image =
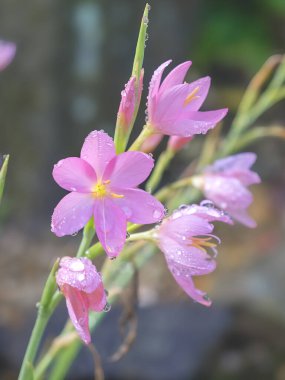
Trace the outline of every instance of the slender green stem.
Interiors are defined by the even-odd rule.
[[[8,166],[9,159],[9,155],[7,155],[3,157],[4,159],[2,166],[0,168],[0,205],[1,203],[1,202],[3,194],[5,182]]]
[[[146,186],[147,191],[152,192],[156,189],[160,182],[165,171],[169,165],[175,155],[175,152],[171,149],[168,148],[160,155],[155,167],[150,178],[147,183]]]
[[[140,148],[145,140],[149,137],[154,134],[153,129],[149,126],[151,125],[146,124],[143,128],[140,134],[134,142],[129,149],[129,151],[135,151],[140,150]]]

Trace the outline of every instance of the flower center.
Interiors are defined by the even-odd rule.
[[[107,192],[106,185],[105,181],[104,183],[99,182],[93,187],[92,191],[93,195],[97,198],[101,198],[105,196],[106,196]]]
[[[200,87],[198,85],[192,92],[188,94],[184,102],[184,106],[186,106],[193,100],[199,98],[199,96],[196,96],[197,91],[198,92]]]
[[[92,189],[92,193],[95,198],[104,198],[104,197],[109,195],[113,198],[122,198],[125,196],[123,195],[114,193],[110,191],[109,192],[108,185],[110,184],[110,180],[107,180],[102,182],[98,181],[94,186]]]

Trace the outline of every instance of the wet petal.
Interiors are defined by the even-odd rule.
[[[67,235],[71,235],[77,232],[82,228],[83,228],[90,218],[92,217],[94,205],[94,199],[90,194],[78,193],[74,192],[67,195],[59,202],[55,209],[53,213],[52,218],[51,230],[59,237]]]
[[[69,315],[72,322],[78,334],[85,344],[89,344],[91,340],[89,329],[88,320],[88,301],[85,294],[77,289],[73,288],[69,285],[65,285],[62,289],[65,296]]]
[[[125,188],[134,187],[138,186],[141,183],[148,177],[154,165],[154,160],[150,155],[140,152],[134,151],[126,152],[119,155],[112,159],[106,168],[103,176],[104,180],[110,180],[112,188],[115,187]]]
[[[53,173],[53,177],[57,184],[63,188],[69,191],[91,192],[92,188],[96,182],[97,178],[94,169],[87,162],[80,158],[74,157],[68,158],[60,161],[54,166]]]
[[[125,196],[122,198],[118,198],[113,200],[123,211],[128,221],[138,224],[147,224],[156,223],[160,221],[164,216],[165,212],[164,206],[153,196],[145,191],[138,189],[116,189],[115,191]]]
[[[170,88],[183,82],[187,72],[190,67],[192,63],[191,61],[186,61],[175,67],[166,77],[163,81],[159,89],[159,93],[161,94]]]
[[[248,214],[246,210],[242,209],[239,210],[237,209],[234,210],[230,209],[228,211],[232,217],[242,224],[250,228],[254,228],[256,227],[256,223],[254,219],[251,218]]]
[[[162,75],[164,70],[171,62],[171,60],[169,60],[159,66],[155,71],[151,79],[149,87],[148,102],[148,106],[147,104],[148,110],[148,117],[151,119],[154,110],[156,105],[156,99],[160,84]]]
[[[104,287],[102,281],[101,282],[93,292],[86,294],[88,301],[90,310],[92,310],[98,312],[103,311],[107,303],[107,299]]]
[[[179,218],[184,215],[195,216],[205,220],[209,222],[216,221],[223,222],[229,224],[233,224],[229,216],[222,211],[218,209],[214,206],[213,202],[207,200],[203,200],[200,205],[193,204],[189,206],[183,204],[177,211],[176,209],[170,219],[175,219]]]
[[[164,235],[164,237],[160,240],[159,245],[161,249],[164,253],[167,261],[171,261],[176,263],[176,267],[179,268],[181,273],[187,274],[191,276],[196,275],[203,275],[208,274],[214,271],[216,267],[216,263],[214,259],[205,251],[192,246],[190,242],[186,240],[180,243]]]
[[[233,210],[244,209],[248,207],[252,203],[253,199],[252,195],[248,189],[242,185],[242,183],[234,178],[226,178],[219,176],[206,175],[205,178],[204,193],[207,198],[211,200],[219,207],[227,211],[229,209]]]
[[[97,175],[97,178],[100,179],[104,172],[105,168],[109,162],[115,155],[115,149],[114,144],[112,138],[107,135],[104,131],[99,131],[95,130],[89,134],[85,140],[81,150],[81,158],[88,162],[94,169]]]
[[[210,306],[211,302],[208,297],[206,293],[196,288],[194,284],[191,276],[187,272],[181,271],[181,269],[175,262],[169,261],[168,264],[169,269],[171,272],[174,278],[180,287],[195,301],[204,305],[205,306]]]
[[[126,238],[127,225],[126,222],[126,217],[124,213],[111,199],[107,198],[103,198],[102,200],[97,200],[95,206],[94,211],[94,215],[95,227],[98,238],[107,254],[111,258],[116,257],[120,253],[123,248]]]
[[[164,120],[162,125],[156,126],[159,131],[167,135],[174,135],[184,137],[188,137],[192,136],[196,134],[207,134],[208,130],[214,128],[217,123],[223,119],[227,112],[227,109],[222,109],[220,110],[203,112],[197,111],[190,112],[186,119],[185,113],[182,114],[183,118],[173,120],[173,119]]]

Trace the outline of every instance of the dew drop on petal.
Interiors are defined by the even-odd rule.
[[[207,200],[203,200],[200,204],[200,206],[204,207],[213,208],[215,207],[214,203],[211,201]]]
[[[77,236],[78,232],[74,232],[71,236],[74,236],[72,237]]]
[[[160,219],[162,215],[161,211],[157,209],[158,210],[154,210],[153,214],[153,218],[156,219]]]
[[[105,306],[104,307],[103,311],[105,312],[109,312],[111,309],[111,305],[107,302]]]
[[[108,296],[109,295],[109,291],[106,289],[104,289],[105,295]]]
[[[179,210],[183,210],[187,208],[189,206],[185,204],[181,204],[179,207]]]

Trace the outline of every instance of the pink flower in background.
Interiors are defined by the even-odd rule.
[[[101,277],[96,268],[88,258],[79,258],[63,257],[60,261],[60,267],[56,276],[56,281],[61,291],[65,297],[69,315],[72,322],[81,339],[88,345],[91,341],[89,329],[89,311],[102,312],[107,305],[107,300]]]
[[[164,136],[161,134],[156,133],[147,137],[142,144],[140,148],[140,150],[146,153],[152,153],[160,143],[162,140]]]
[[[256,155],[253,153],[241,153],[218,160],[212,165],[205,168],[204,173],[201,177],[197,176],[197,183],[204,193],[205,196],[216,204],[220,208],[224,210],[228,213],[235,219],[241,223],[249,227],[255,227],[256,223],[247,213],[248,206],[252,203],[253,199],[252,195],[246,187],[250,185],[260,183],[260,178],[258,174],[250,170],[250,168],[256,160]]]
[[[116,155],[113,141],[104,131],[92,131],[86,139],[83,145],[80,158],[72,157],[60,161],[54,166],[53,175],[56,182],[63,188],[71,192],[61,200],[55,209],[52,218],[52,231],[58,236],[70,235],[76,233],[84,226],[93,215],[97,236],[109,257],[116,257],[122,249],[126,239],[127,221],[139,224],[147,224],[159,222],[164,216],[164,206],[147,192],[136,187],[149,176],[154,164],[153,159],[145,153],[134,151]]]
[[[133,118],[136,104],[136,77],[131,77],[121,94],[121,100],[118,113],[118,122],[119,126],[127,130]],[[137,103],[139,103],[141,97],[143,85],[143,70],[142,72],[137,95],[138,97]]]
[[[182,83],[191,64],[191,61],[184,62],[173,69],[161,83],[161,78],[165,67],[169,65],[171,61],[169,60],[161,65],[154,73],[149,86],[148,103],[148,125],[157,133],[161,133],[167,135],[174,135],[184,137],[189,137],[198,134],[205,134],[208,130],[213,128],[217,123],[223,119],[227,112],[227,108],[213,111],[201,112],[199,110],[207,95],[210,85],[210,77],[201,78],[191,83]]]
[[[0,40],[0,71],[1,71],[7,67],[10,64],[14,57],[16,52],[16,45],[13,43]]]
[[[165,255],[168,267],[179,286],[194,300],[206,306],[210,306],[211,302],[208,297],[203,291],[196,289],[191,276],[198,276],[208,274],[215,270],[216,264],[214,257],[217,255],[216,246],[220,241],[216,236],[212,234],[214,226],[209,222],[218,221],[232,224],[231,219],[221,211],[207,205],[209,201],[204,201],[200,205],[182,206],[169,217],[165,219],[160,226],[156,228],[156,237],[158,245]],[[207,254],[207,249],[212,250],[212,255]]]

